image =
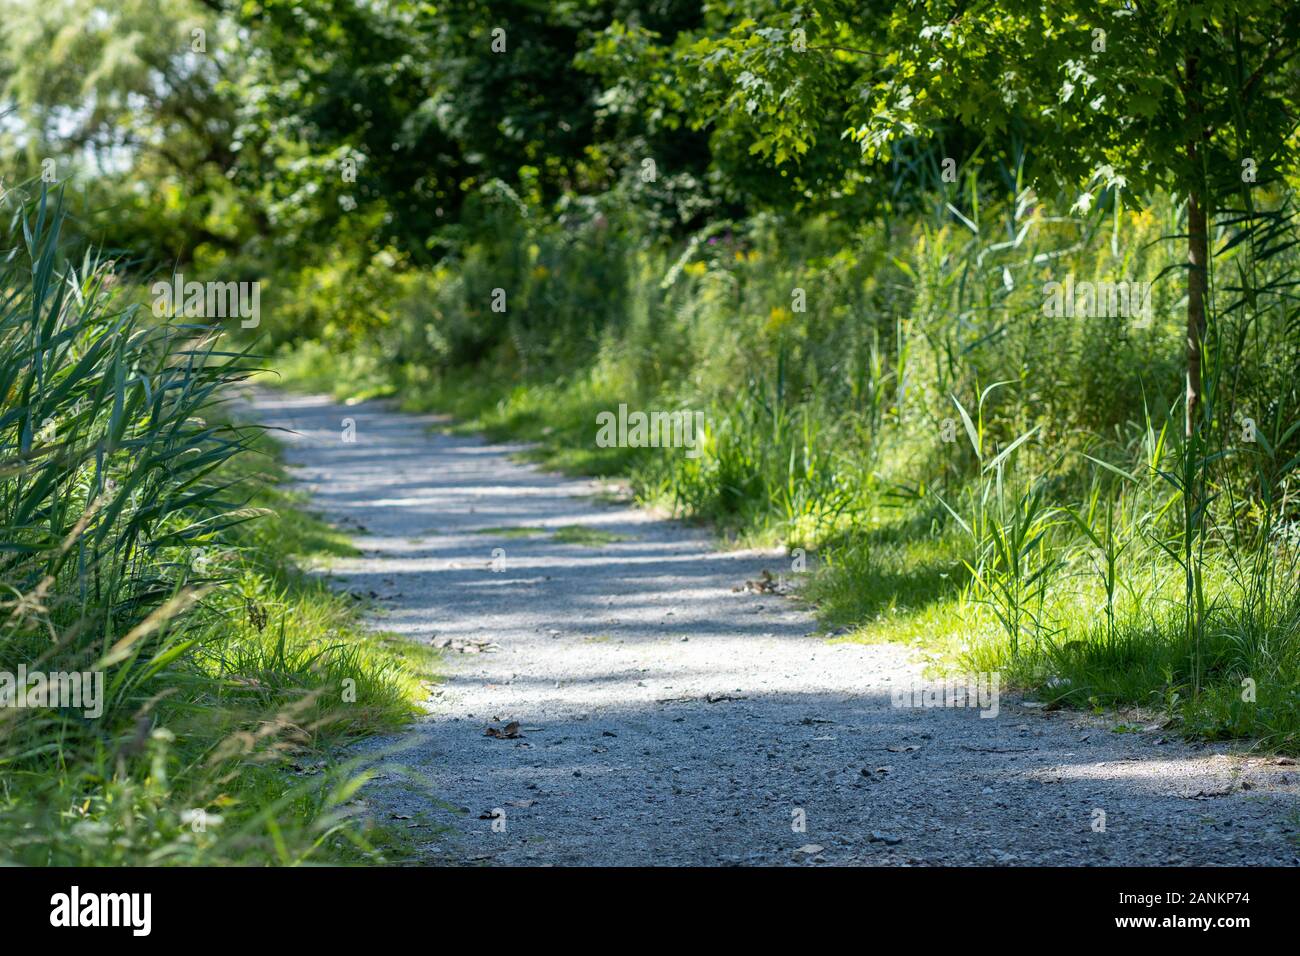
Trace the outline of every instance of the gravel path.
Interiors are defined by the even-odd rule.
[[[921,669],[904,646],[834,644],[815,634],[814,620],[783,595],[736,588],[768,571],[789,575],[789,561],[775,552],[717,552],[707,533],[594,499],[595,484],[548,474],[510,459],[517,447],[430,432],[437,419],[401,414],[378,402],[344,406],[322,398],[259,393],[253,402],[262,422],[290,429],[287,458],[325,516],[354,533],[363,556],[338,562],[330,569],[339,586],[374,595],[385,610],[375,626],[446,647],[446,674],[422,719],[400,738],[368,743],[367,752],[396,752],[407,773],[386,773],[365,791],[373,813],[394,827],[408,827],[429,864],[940,864],[1296,864],[1300,770],[1289,761],[1234,754],[1229,746],[1191,747],[1151,727],[1137,733],[1112,733],[1120,718],[1044,712],[1001,696],[997,717],[985,719],[977,708],[894,708],[891,691],[916,679]],[[485,736],[514,720],[519,737]],[[355,421],[355,442],[343,441],[344,418]],[[544,529],[524,537],[499,529]]]

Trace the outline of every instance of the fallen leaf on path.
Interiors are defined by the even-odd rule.
[[[457,639],[446,637],[435,638],[431,643],[434,648],[451,650],[460,653],[468,654],[489,653],[494,652],[500,649],[497,643],[490,641],[478,641]]]
[[[520,724],[516,721],[511,721],[501,728],[490,726],[486,727],[483,735],[498,739],[514,739],[521,736],[520,729]]]
[[[732,592],[759,593],[785,593],[787,588],[784,582],[778,578],[774,578],[769,570],[764,568],[759,579],[755,580],[747,580],[743,585],[739,585],[732,588]]]
[[[1228,787],[1212,790],[1201,790],[1191,796],[1190,799],[1203,800],[1229,796],[1233,794],[1234,790],[1233,785],[1226,786]]]

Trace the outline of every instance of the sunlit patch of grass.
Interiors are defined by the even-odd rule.
[[[559,543],[572,544],[588,546],[598,546],[630,540],[628,536],[606,530],[583,525],[567,525],[556,528],[553,535],[553,540]]]
[[[275,388],[289,388],[331,395],[337,399],[358,400],[391,396],[399,390],[386,376],[382,365],[364,351],[330,349],[317,342],[305,342],[291,348],[282,348],[275,358],[274,372],[258,376],[255,380],[259,385]]]
[[[489,536],[509,538],[528,538],[540,536],[547,534],[547,529],[531,526],[495,526],[483,528],[471,529],[471,533]]]
[[[933,653],[943,653],[956,660],[971,640],[972,624],[966,606],[956,599],[942,599],[915,610],[901,609],[885,610],[870,619],[849,625],[835,637],[835,641],[867,644],[886,643],[908,644]]]
[[[553,529],[536,526],[504,526],[473,529],[473,533],[488,536],[516,539],[534,538],[548,535],[557,543],[597,546],[628,540],[628,536],[583,525],[564,525]]]
[[[404,392],[403,407],[412,411],[436,411],[451,414],[456,420],[447,430],[460,434],[483,433],[493,440],[521,440],[533,443],[520,454],[521,459],[567,474],[600,477],[625,475],[656,450],[650,449],[596,446],[596,415],[629,400],[631,389],[626,382],[610,381],[594,376],[556,382],[521,382],[503,392],[484,388],[477,372],[450,372],[442,381],[425,389]]]
[[[935,604],[951,604],[967,583],[968,573],[962,563],[957,543],[951,538],[925,538],[901,541],[879,540],[873,543],[872,536],[864,534],[855,539],[851,538],[819,552],[819,567],[803,592],[806,598],[815,603],[822,623],[831,628],[856,625],[865,629],[877,622],[915,616]]]
[[[246,555],[271,555],[265,569],[275,572],[287,566],[289,558],[327,561],[331,558],[352,557],[360,553],[346,532],[330,524],[312,510],[309,495],[301,490],[290,487],[291,477],[284,463],[282,447],[265,431],[245,428],[249,452],[226,465],[227,478],[237,486],[248,489],[250,506],[268,509],[271,520],[249,522],[242,527],[238,543]]]

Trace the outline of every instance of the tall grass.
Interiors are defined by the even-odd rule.
[[[30,204],[6,196],[12,223],[0,276],[0,671],[101,672],[105,690],[101,713],[54,706],[0,707],[0,861],[42,864],[297,862],[360,839],[344,808],[364,778],[337,766],[295,778],[292,761],[327,755],[329,742],[399,723],[410,711],[417,684],[413,669],[359,635],[348,603],[294,572],[284,548],[252,553],[252,522],[305,522],[260,505],[282,505],[250,448],[266,440],[225,420],[221,405],[253,368],[244,351],[225,348],[221,329],[156,318],[130,302],[115,266],[88,252],[72,259],[59,200],[44,192]],[[356,682],[358,706],[344,707],[339,691],[345,678]]]

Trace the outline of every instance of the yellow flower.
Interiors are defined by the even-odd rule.
[[[550,275],[549,270],[546,266],[539,264],[532,269],[532,277],[536,280],[541,280],[545,279]]]
[[[775,306],[770,311],[768,320],[765,327],[767,332],[778,332],[793,318],[793,314],[790,309],[783,306]]]
[[[1154,224],[1155,218],[1152,210],[1147,207],[1139,211],[1129,211],[1128,216],[1132,225],[1139,228],[1147,228]]]
[[[703,262],[696,261],[686,264],[683,270],[688,276],[695,277],[703,276],[707,272],[708,266]]]

